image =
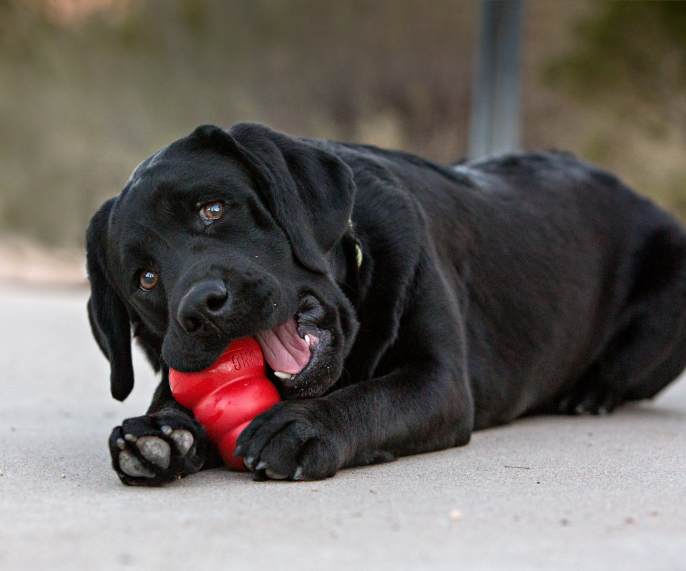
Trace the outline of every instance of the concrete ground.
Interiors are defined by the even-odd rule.
[[[43,290],[0,287],[0,490],[0,568],[4,571],[38,569],[128,570],[251,569],[335,570],[340,569],[578,569],[667,570],[686,569],[686,381],[677,382],[654,401],[633,406],[606,417],[546,417],[526,419],[508,426],[476,433],[469,446],[400,460],[387,465],[342,471],[333,479],[316,483],[253,482],[250,475],[218,469],[198,474],[161,489],[124,488],[110,468],[106,440],[112,427],[125,417],[143,413],[156,380],[141,359],[137,358],[137,388],[123,405],[108,397],[108,365],[90,336],[85,310],[87,292],[82,289]]]

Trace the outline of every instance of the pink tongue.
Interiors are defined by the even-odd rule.
[[[296,374],[300,372],[310,360],[310,349],[306,341],[299,336],[295,320],[291,318],[288,322],[271,330],[264,331],[256,335],[256,339],[261,347],[266,361],[274,371]]]

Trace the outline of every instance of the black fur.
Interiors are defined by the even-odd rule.
[[[163,379],[147,415],[116,428],[111,440],[113,465],[125,483],[154,485],[217,463],[213,448],[190,413],[174,402],[168,384],[168,368],[195,372],[212,364],[231,340],[272,328],[296,315],[302,332],[316,331],[323,341],[295,387],[278,386],[285,400],[254,420],[239,438],[239,453],[260,477],[325,478],[342,468],[466,444],[472,431],[504,423],[527,414],[608,412],[628,401],[652,397],[686,367],[686,233],[674,218],[628,189],[614,177],[567,154],[551,152],[511,155],[447,167],[404,153],[366,146],[293,138],[256,124],[240,124],[227,131],[205,125],[140,164],[119,196],[105,203],[93,218],[86,237],[92,294],[88,310],[95,338],[112,365],[111,394],[122,401],[133,387],[129,327]],[[197,442],[186,458],[174,457],[167,470],[154,466],[134,450],[141,462],[155,473],[155,478],[130,477],[121,471],[117,460],[124,433],[165,437],[159,430],[165,425],[190,431]],[[189,302],[204,288],[220,291],[217,310]],[[223,217],[209,224],[198,215],[202,205],[216,201],[224,205]],[[152,291],[141,291],[137,279],[143,270],[157,271],[160,281]],[[193,327],[185,325],[190,310]]]

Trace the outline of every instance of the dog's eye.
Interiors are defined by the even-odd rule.
[[[200,211],[200,215],[206,222],[210,222],[218,219],[222,216],[224,207],[222,203],[218,202],[213,202],[202,207]]]
[[[140,287],[144,290],[151,290],[156,284],[158,280],[158,277],[156,273],[152,271],[146,270],[141,273],[139,281],[140,283]]]

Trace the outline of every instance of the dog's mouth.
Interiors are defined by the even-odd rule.
[[[333,332],[325,323],[331,321],[327,317],[327,310],[313,295],[306,295],[301,299],[298,312],[284,323],[273,328],[256,334],[255,337],[260,345],[267,365],[269,375],[285,398],[304,398],[321,396],[334,384],[339,374],[341,365],[335,357],[336,352]]]
[[[284,322],[269,329],[248,331],[244,330],[230,336],[229,340],[252,334],[260,346],[267,366],[267,377],[275,384],[283,398],[307,398],[320,396],[333,386],[341,373],[342,363],[340,356],[341,334],[336,335],[340,328],[337,324],[337,314],[334,308],[322,304],[313,295],[305,294],[300,300],[296,313]],[[203,346],[207,336],[190,337],[196,347],[189,347],[188,339],[182,336],[184,351],[175,350],[172,343],[176,338],[166,338],[162,348],[162,353],[165,363],[172,369],[182,372],[195,372],[203,370],[212,365],[228,345],[214,346],[212,351]],[[209,331],[213,333],[223,333],[214,325]]]
[[[295,319],[291,318],[287,322],[272,329],[258,333],[255,337],[261,347],[265,360],[279,379],[289,388],[296,386],[295,378],[307,367],[319,342],[319,338],[311,332],[305,332]]]

